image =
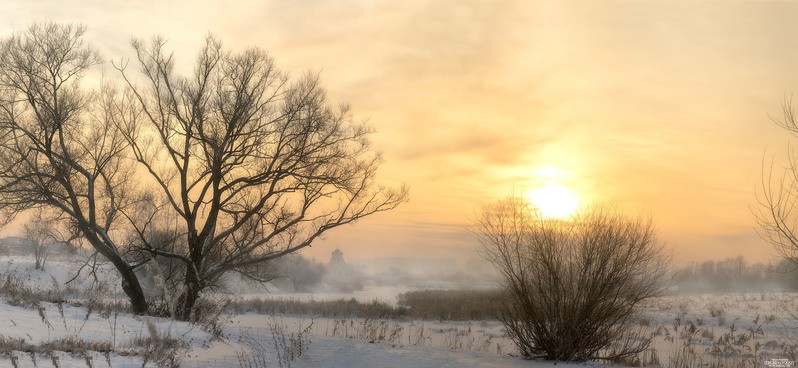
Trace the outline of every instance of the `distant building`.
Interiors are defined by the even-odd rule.
[[[357,290],[362,290],[364,287],[364,275],[360,271],[355,269],[346,263],[343,257],[343,253],[340,249],[336,249],[332,252],[330,260],[325,268],[324,279],[324,283],[333,289],[340,291],[349,292]]]
[[[337,265],[345,265],[346,263],[343,258],[343,254],[340,250],[340,249],[337,248],[332,252],[330,262],[329,260],[328,265],[332,266]]]

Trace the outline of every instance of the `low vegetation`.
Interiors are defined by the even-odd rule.
[[[659,294],[663,290],[668,261],[651,220],[626,215],[614,209],[598,208],[585,212],[567,221],[545,218],[522,198],[511,197],[486,207],[483,211],[475,231],[485,256],[500,272],[509,297],[498,316],[524,356],[559,361],[615,360],[646,351],[651,340],[633,330],[640,303]]]
[[[393,320],[384,320],[368,318],[362,319],[338,319],[327,325],[323,332],[324,336],[329,336],[368,341],[372,343],[389,343],[395,346],[407,345],[482,352],[489,352],[500,355],[513,352],[512,347],[512,342],[504,338],[503,334],[494,334],[478,328],[470,324],[451,325],[446,328],[433,327],[424,323],[404,322]]]
[[[354,298],[333,300],[308,300],[261,298],[232,301],[228,306],[228,311],[238,314],[249,313],[334,318],[407,319],[453,321],[480,320],[496,320],[502,303],[507,295],[500,290],[420,290],[402,293],[397,296],[398,305],[394,306],[383,301],[375,300],[363,302]]]
[[[255,299],[232,301],[227,309],[235,314],[250,313],[273,315],[284,315],[335,318],[361,317],[366,318],[404,318],[409,316],[407,308],[392,306],[382,301],[361,302],[353,298],[349,299],[329,300],[313,300],[305,301],[293,299],[282,299],[259,298]]]
[[[508,296],[504,291],[495,289],[487,290],[422,290],[403,293],[398,296],[398,305],[408,307],[411,318],[446,320],[496,320],[500,314],[501,306],[508,300]]]
[[[763,328],[769,321],[757,314],[752,322],[744,324],[744,327],[733,323],[727,328],[715,328],[703,324],[701,319],[692,320],[677,316],[671,326],[658,328],[655,335],[665,342],[669,342],[672,353],[667,362],[667,368],[684,368],[701,367],[712,368],[735,367],[761,367],[763,361],[782,359],[795,362],[798,357],[798,349],[794,343],[780,339],[766,338]]]
[[[310,301],[267,299],[240,300],[227,303],[225,298],[205,299],[206,320],[215,322],[215,327],[191,324],[211,333],[210,338],[235,341],[246,349],[238,351],[233,364],[242,367],[290,367],[294,359],[306,353],[312,336],[326,336],[402,346],[414,346],[486,352],[494,354],[520,354],[518,348],[502,330],[494,314],[508,296],[499,290],[419,290],[399,294],[395,305],[380,301],[360,302],[351,298],[331,301]],[[653,342],[649,349],[615,360],[627,366],[698,367],[760,367],[764,359],[795,359],[794,334],[783,328],[794,321],[788,313],[798,307],[793,294],[762,293],[701,295],[670,295],[646,301],[643,313],[633,321],[639,337]],[[178,366],[189,339],[169,331],[168,325],[155,326],[144,321],[140,333],[122,337],[117,321],[130,318],[128,305],[114,297],[114,291],[102,282],[84,290],[54,282],[47,288],[32,287],[32,280],[14,275],[3,275],[0,279],[0,297],[7,303],[29,309],[40,317],[43,328],[53,333],[53,337],[42,340],[0,334],[0,360],[23,366],[64,366],[65,362],[87,361],[86,366],[107,366],[106,362],[125,358],[164,367]],[[233,340],[230,334],[228,313],[260,313],[286,316],[288,323],[278,322]],[[111,330],[110,340],[85,335],[83,326],[99,321]],[[307,316],[306,322],[294,323],[296,316]],[[610,354],[619,346],[609,346],[604,353]]]
[[[88,368],[96,366],[94,361],[98,356],[104,358],[104,366],[113,366],[111,356],[124,357],[137,357],[141,362],[142,368],[150,362],[161,368],[180,368],[181,351],[185,351],[188,347],[182,336],[172,336],[167,332],[163,332],[151,321],[146,322],[147,329],[146,333],[142,331],[124,344],[117,343],[115,329],[112,333],[114,338],[107,339],[96,336],[85,336],[83,329],[92,316],[91,312],[86,313],[83,320],[76,325],[64,314],[63,304],[56,305],[57,314],[53,316],[51,303],[40,302],[37,307],[41,322],[48,332],[55,332],[63,327],[63,331],[59,337],[53,337],[40,342],[34,342],[32,337],[28,335],[29,339],[17,337],[10,337],[0,334],[0,357],[8,359],[14,368],[31,365],[22,363],[22,361],[30,361],[33,367],[46,366],[60,367],[59,361],[66,356],[83,360]],[[117,315],[112,316],[100,316],[112,326],[116,324]]]

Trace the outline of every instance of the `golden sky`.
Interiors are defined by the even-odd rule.
[[[89,28],[87,36],[108,60],[131,57],[131,37],[166,36],[179,62],[189,69],[206,33],[215,34],[234,50],[256,45],[269,51],[280,67],[297,75],[307,70],[318,71],[333,100],[350,103],[356,116],[368,120],[377,130],[372,142],[386,157],[379,177],[387,184],[408,183],[412,200],[391,213],[381,214],[330,234],[307,253],[323,260],[335,246],[341,248],[349,260],[376,256],[475,257],[476,244],[466,228],[483,204],[514,191],[525,192],[554,181],[572,189],[583,203],[615,203],[635,213],[651,215],[678,262],[742,255],[756,262],[771,259],[774,251],[756,236],[753,211],[763,158],[783,159],[789,139],[770,119],[780,115],[782,100],[798,88],[798,2],[770,1],[426,1],[183,1],[17,1],[0,2],[3,35],[42,20],[83,23]]]

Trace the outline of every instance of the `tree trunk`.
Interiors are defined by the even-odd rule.
[[[148,311],[148,305],[147,300],[138,278],[132,266],[118,254],[110,250],[110,248],[102,242],[96,234],[91,232],[89,228],[85,227],[81,227],[82,232],[91,245],[101,254],[112,263],[122,278],[122,288],[129,299],[133,313],[137,315],[145,315]]]
[[[190,321],[192,317],[192,313],[196,302],[199,298],[201,288],[197,280],[197,277],[192,266],[188,265],[187,267],[184,288],[177,302],[174,318],[181,321]]]
[[[122,289],[128,297],[134,314],[139,315],[145,315],[148,311],[148,304],[145,295],[137,277],[130,266],[121,268],[117,267],[122,278]]]

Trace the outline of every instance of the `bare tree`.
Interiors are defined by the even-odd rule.
[[[202,290],[215,285],[226,272],[237,272],[262,282],[273,276],[260,274],[258,265],[309,246],[325,232],[367,216],[394,208],[407,198],[407,188],[391,190],[377,185],[374,180],[382,157],[370,150],[367,138],[372,130],[362,124],[354,124],[347,106],[331,107],[315,76],[308,75],[293,83],[274,66],[274,62],[263,50],[251,49],[238,53],[227,52],[213,37],[208,37],[189,78],[176,74],[173,56],[164,50],[165,42],[157,37],[148,44],[136,40],[133,44],[145,83],[141,85],[127,72],[126,63],[117,66],[130,87],[127,96],[138,108],[138,114],[115,114],[123,119],[117,121],[135,157],[164,199],[162,209],[172,211],[181,220],[177,228],[185,237],[185,248],[168,251],[152,246],[147,239],[154,220],[136,221],[143,249],[155,257],[167,257],[181,262],[185,270],[184,288],[176,307],[176,318],[190,319],[193,307]]]
[[[23,226],[24,230],[25,236],[31,243],[33,249],[35,261],[35,269],[43,270],[47,259],[49,246],[56,242],[60,236],[55,228],[57,219],[49,216],[43,210],[39,209],[35,213],[31,219]]]
[[[511,197],[484,208],[479,218],[476,233],[485,256],[501,272],[509,297],[499,318],[523,355],[563,361],[583,361],[591,359],[616,359],[645,350],[651,341],[636,335],[631,328],[638,304],[662,291],[663,278],[667,270],[667,258],[650,221],[626,216],[614,210],[599,208],[584,213],[569,220],[546,219],[521,198]]]
[[[760,230],[760,236],[774,246],[775,250],[786,259],[798,266],[798,213],[795,212],[798,205],[798,153],[791,149],[787,149],[787,165],[775,171],[772,161],[767,167],[763,161],[761,189],[756,195],[760,206],[754,211]],[[782,105],[784,118],[774,121],[792,136],[798,139],[798,122],[795,118],[795,112],[791,99],[787,98]]]
[[[129,147],[113,122],[121,118],[109,115],[120,110],[111,108],[116,97],[110,90],[100,93],[86,93],[79,81],[86,71],[101,62],[98,53],[83,42],[84,27],[46,23],[36,25],[0,41],[0,208],[4,220],[9,221],[21,213],[32,209],[43,208],[59,212],[80,236],[115,267],[121,276],[123,289],[130,300],[134,313],[146,313],[147,303],[132,264],[127,259],[124,248],[116,243],[120,212],[136,200],[130,188],[132,167],[125,163],[123,152]]]

